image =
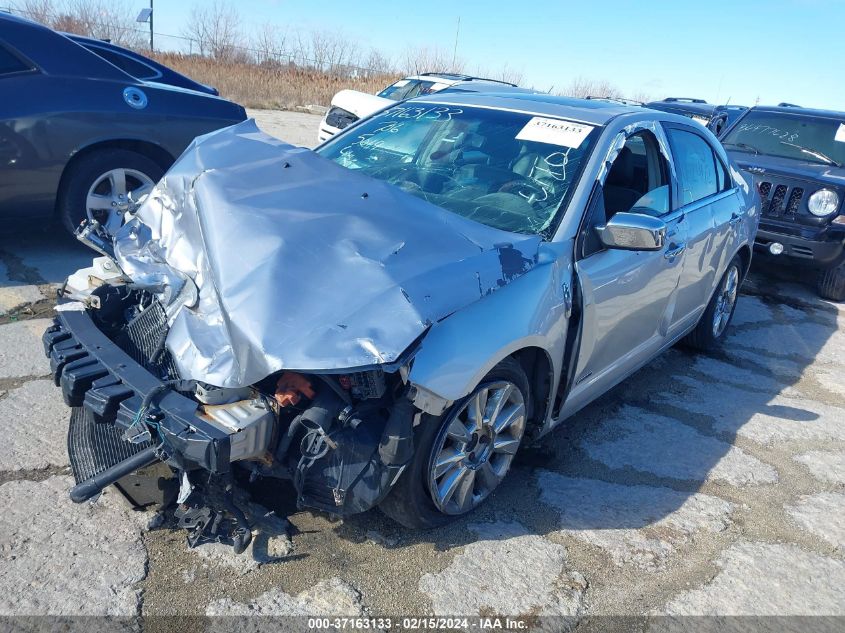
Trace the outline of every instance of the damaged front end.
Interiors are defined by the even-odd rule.
[[[57,319],[42,337],[54,378],[72,412],[67,446],[76,483],[70,494],[74,502],[85,502],[113,483],[137,506],[177,504],[175,516],[181,527],[189,528],[191,544],[221,537],[242,551],[249,542],[249,526],[232,493],[238,472],[241,479],[263,477],[290,479],[294,483],[298,506],[318,509],[339,516],[365,511],[381,501],[412,454],[412,425],[415,412],[399,374],[381,368],[343,374],[307,374],[281,372],[246,388],[217,388],[198,381],[178,379],[169,352],[161,344],[167,333],[166,310],[146,291],[106,284],[96,290],[98,309],[83,309],[78,303],[60,303]]]
[[[430,326],[497,290],[537,265],[539,235],[516,235],[462,218],[390,185],[350,171],[307,150],[291,147],[260,133],[251,121],[195,140],[110,243],[98,236],[97,226],[82,227],[78,237],[101,254],[90,267],[70,276],[61,292],[56,319],[43,338],[54,379],[73,411],[68,445],[76,483],[70,497],[82,503],[113,483],[138,506],[175,504],[178,523],[190,531],[190,544],[223,537],[241,551],[249,542],[249,525],[233,494],[239,483],[261,477],[292,480],[298,505],[342,516],[367,510],[382,501],[413,454],[413,427],[422,410],[438,415],[448,403],[408,380],[411,362]]]

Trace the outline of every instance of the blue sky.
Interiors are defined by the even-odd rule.
[[[457,55],[468,61],[468,69],[511,67],[524,73],[523,85],[561,89],[578,77],[608,81],[630,96],[644,92],[656,98],[667,96],[701,97],[710,101],[742,104],[791,102],[806,106],[845,110],[845,85],[842,66],[845,56],[845,0],[778,0],[735,2],[719,0],[689,2],[660,0],[633,1],[611,0],[582,2],[555,1],[518,2],[513,0],[394,2],[371,0],[238,0],[235,5],[247,29],[269,21],[291,31],[316,29],[339,30],[365,48],[374,47],[397,57],[409,46],[453,48],[458,17],[461,21]],[[156,31],[178,34],[190,14],[191,2],[156,0]]]

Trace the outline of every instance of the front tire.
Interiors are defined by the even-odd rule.
[[[728,326],[735,310],[742,278],[742,261],[739,256],[735,256],[728,266],[701,318],[694,330],[684,339],[684,343],[688,346],[701,351],[708,351],[717,348],[725,337]]]
[[[457,402],[440,416],[424,415],[422,422],[415,430],[415,450],[413,458],[397,483],[380,505],[380,509],[390,518],[408,528],[417,529],[437,527],[469,513],[484,502],[504,478],[524,436],[531,403],[527,376],[519,363],[512,359],[506,359],[497,365],[467,397]]]
[[[73,233],[84,219],[97,219],[107,232],[112,236],[123,223],[123,214],[130,206],[129,193],[136,200],[142,195],[149,192],[157,181],[163,176],[164,171],[158,163],[140,153],[118,148],[110,148],[96,151],[81,157],[69,167],[63,178],[63,184],[58,196],[57,205],[59,216],[66,229]]]
[[[845,301],[845,264],[840,264],[839,266],[821,271],[819,275],[817,287],[818,294],[823,298],[835,301]]]

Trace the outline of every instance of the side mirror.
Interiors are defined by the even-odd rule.
[[[665,242],[667,228],[665,223],[658,218],[646,215],[634,213],[618,212],[603,226],[595,227],[603,244],[609,248],[628,250],[654,251],[661,249]]]

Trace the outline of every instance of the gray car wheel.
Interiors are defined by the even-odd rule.
[[[508,380],[480,384],[464,404],[452,412],[438,433],[428,466],[427,482],[434,505],[444,514],[459,515],[470,511],[479,505],[499,484],[506,474],[524,435],[526,420],[525,400],[518,386]]]
[[[705,351],[718,347],[723,339],[736,307],[742,278],[743,264],[740,257],[736,256],[729,264],[695,329],[684,339],[684,343],[693,348]]]
[[[414,434],[414,455],[396,484],[380,505],[380,509],[393,520],[409,528],[432,528],[446,523],[475,509],[487,499],[503,480],[522,441],[531,412],[531,397],[526,374],[519,362],[509,357],[497,365],[468,396],[457,402],[441,416],[424,415]]]
[[[730,266],[726,272],[724,278],[720,287],[717,291],[716,300],[712,318],[712,329],[713,337],[717,339],[723,334],[733,313],[738,295],[740,275],[739,270],[737,266]]]

